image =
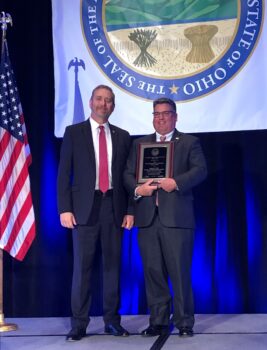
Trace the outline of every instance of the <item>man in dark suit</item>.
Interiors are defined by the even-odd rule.
[[[105,332],[117,336],[128,336],[129,334],[120,324],[121,319],[118,312],[120,304],[120,274],[121,242],[123,228],[131,229],[133,222],[133,218],[126,191],[123,186],[122,174],[125,167],[131,140],[128,132],[108,123],[108,119],[115,107],[115,97],[111,88],[101,84],[93,90],[90,101],[91,115],[89,119],[81,123],[67,127],[65,132],[61,149],[57,186],[58,190],[58,208],[62,226],[72,229],[74,261],[71,300],[72,311],[71,330],[67,336],[67,341],[77,341],[86,335],[86,329],[89,322],[89,313],[91,302],[92,287],[90,283],[94,257],[98,240],[101,242],[103,269],[103,305]]]
[[[149,327],[142,331],[142,336],[153,336],[163,334],[169,331],[171,311],[173,307],[172,323],[179,329],[179,336],[193,336],[194,309],[191,279],[191,267],[195,221],[194,216],[192,188],[203,180],[207,175],[206,164],[198,138],[178,132],[175,127],[177,119],[176,104],[171,100],[164,97],[154,101],[153,123],[156,133],[136,139],[133,144],[124,174],[125,185],[131,195],[135,196],[135,225],[139,227],[138,242],[143,263],[145,279],[147,300],[150,311],[150,320]],[[138,167],[137,163],[139,145],[143,143],[162,142],[172,141],[174,146],[173,155],[173,176],[160,179],[150,179],[141,184],[137,184],[136,175]],[[169,290],[168,277],[171,281],[173,292],[173,301]]]

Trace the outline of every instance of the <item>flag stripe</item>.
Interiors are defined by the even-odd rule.
[[[1,134],[2,136],[0,140],[0,146],[1,144],[0,151],[0,160],[2,163],[2,158],[4,154],[7,147],[8,147],[11,136],[10,134],[3,129],[1,129]],[[2,168],[1,166],[0,170],[0,172]],[[0,173],[0,177],[1,179],[1,175]]]
[[[15,241],[18,240],[17,244],[21,245],[22,244],[25,237],[25,233],[29,232],[28,231],[28,225],[23,225],[28,222],[27,221],[26,219],[32,207],[32,202],[30,192],[24,200],[19,212],[18,212],[16,217],[12,218],[11,219],[9,230],[8,240],[5,246],[6,251],[11,251]],[[23,232],[22,236],[18,236],[18,232]],[[30,220],[31,222],[31,216],[30,218],[29,216],[28,221]],[[22,231],[21,227],[23,227]]]
[[[8,242],[5,245],[3,242],[4,249],[8,252],[13,256],[15,256],[24,244],[26,238],[31,228],[34,223],[34,215],[32,207],[31,197],[30,196],[28,202],[25,202],[24,206],[25,206],[22,210],[15,223],[15,225],[9,229],[10,235]],[[28,209],[30,209],[28,213],[27,212]],[[27,247],[27,245],[29,244],[25,243]],[[21,226],[22,224],[22,228],[21,230]]]
[[[10,226],[13,220],[11,216],[15,217],[14,216],[19,208],[16,204],[18,203],[23,206],[23,202],[27,196],[29,191],[29,187],[25,183],[28,178],[27,175],[27,166],[25,163],[15,183],[5,197],[2,203],[6,203],[6,206],[0,209],[0,216],[2,224],[1,223],[1,228],[0,239],[5,231],[7,226],[11,227]]]
[[[12,147],[7,147],[7,151],[3,158],[3,165],[5,168],[3,167],[3,173],[1,170],[0,187],[0,199],[2,200],[3,195],[8,193],[12,188],[12,184],[17,179],[13,177],[18,175],[18,167],[14,168],[13,166],[16,162],[20,165],[24,164],[21,161],[17,162],[21,153],[23,145],[19,142],[14,143],[16,144],[11,143],[8,145]]]
[[[24,240],[23,245],[22,245],[17,253],[13,255],[13,251],[11,251],[11,255],[15,257],[17,259],[21,261],[23,260],[33,240],[35,236],[35,231],[36,229],[34,219],[34,217],[33,218],[33,222],[32,225],[29,230],[27,235]],[[33,210],[32,208],[32,217],[33,215],[34,216]]]

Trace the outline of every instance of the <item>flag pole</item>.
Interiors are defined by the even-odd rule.
[[[18,328],[16,324],[6,323],[5,324],[3,309],[3,251],[4,250],[0,249],[0,332],[11,331],[15,330]]]
[[[0,332],[10,331],[15,330],[18,328],[16,324],[7,323],[6,324],[4,320],[3,305],[3,251],[4,250],[0,249]],[[6,12],[1,12],[0,18],[0,22],[2,31],[2,39],[1,54],[3,54],[4,45],[5,45],[6,36],[7,24],[11,24],[12,26],[12,19],[10,15],[5,13]]]

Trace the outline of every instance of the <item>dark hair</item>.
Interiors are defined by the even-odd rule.
[[[167,98],[159,98],[153,101],[153,107],[154,109],[156,105],[161,104],[169,104],[176,113],[176,106],[175,102],[171,99]]]
[[[105,85],[99,85],[95,87],[92,91],[91,97],[90,99],[91,101],[93,97],[96,90],[97,91],[99,89],[105,89],[111,92],[112,95],[113,105],[115,105],[115,95],[113,91],[109,86]]]

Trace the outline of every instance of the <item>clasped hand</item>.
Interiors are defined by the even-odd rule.
[[[143,184],[137,187],[136,191],[136,195],[139,196],[151,196],[155,190],[160,189],[160,188],[167,192],[171,192],[177,189],[177,185],[174,179],[172,178],[165,178],[159,180],[155,183],[156,182],[152,179],[147,181]]]

